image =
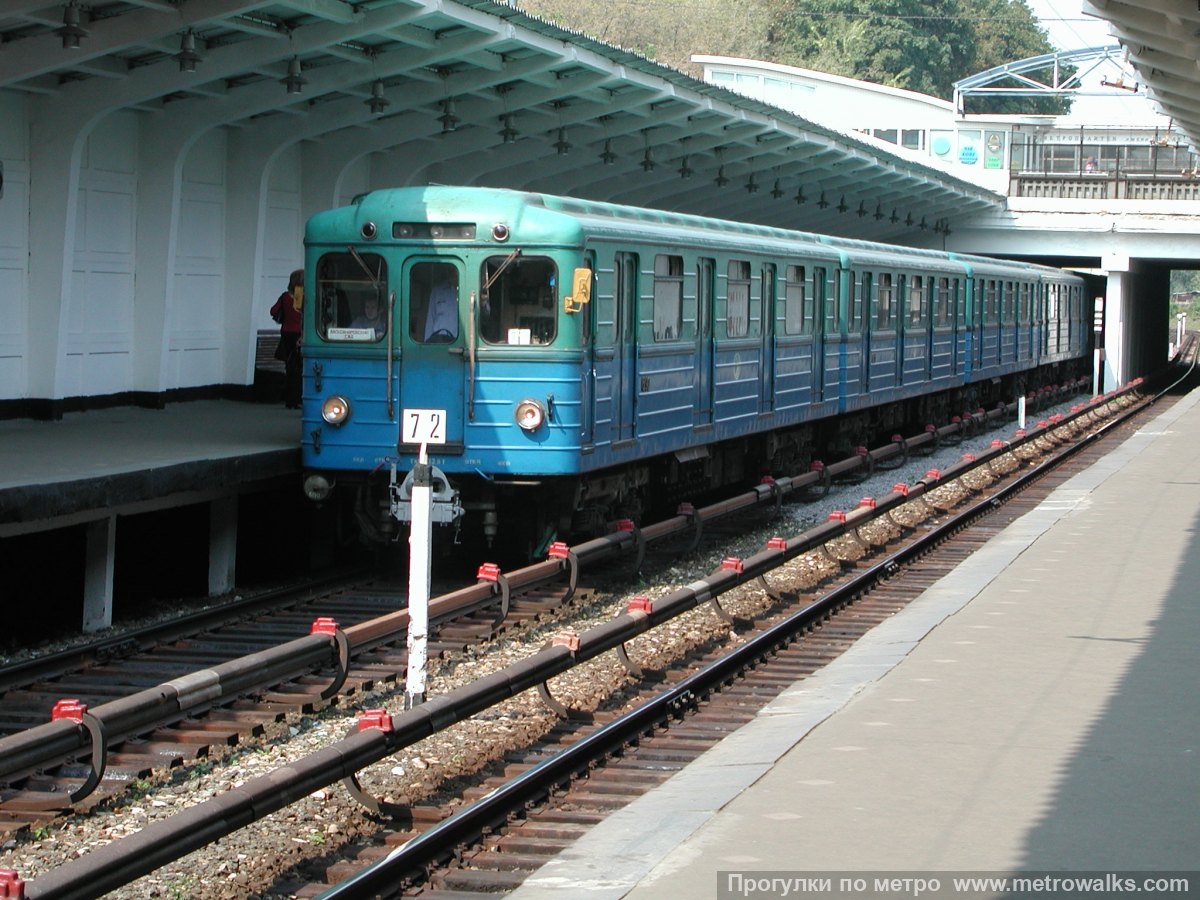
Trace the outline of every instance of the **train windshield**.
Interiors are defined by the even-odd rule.
[[[521,256],[495,256],[484,261],[480,283],[486,287],[481,291],[480,314],[480,333],[484,341],[490,344],[525,345],[542,345],[551,343],[556,335],[557,270],[553,261],[547,257]]]
[[[454,264],[445,262],[419,262],[412,265],[409,275],[408,294],[408,330],[410,338],[419,343],[453,343],[459,336],[459,284],[458,269]]]
[[[315,322],[318,335],[328,341],[373,342],[381,340],[387,332],[387,303],[384,294],[387,282],[386,264],[381,256],[371,253],[328,253],[319,259],[316,268],[316,305]]]

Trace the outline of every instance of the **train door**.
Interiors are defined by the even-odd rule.
[[[825,343],[825,316],[828,288],[826,267],[822,266],[814,266],[812,272],[812,288],[810,306],[806,311],[806,316],[811,316],[811,331],[813,339],[812,350],[812,381],[810,397],[813,403],[824,399]]]
[[[762,364],[760,382],[760,398],[759,409],[761,413],[768,413],[774,410],[775,380],[775,349],[776,283],[776,265],[772,263],[764,263],[761,269],[760,289],[761,293],[760,313],[761,319],[761,349],[760,356]]]
[[[581,373],[581,442],[584,447],[590,447],[594,444],[597,407],[596,400],[596,379],[597,359],[596,336],[597,332],[596,321],[600,304],[596,301],[587,304],[579,315],[581,332],[580,339],[584,354],[583,369]],[[592,271],[592,297],[597,296],[595,272],[596,268],[594,251],[587,251],[584,255],[583,266]]]
[[[637,324],[638,254],[618,251],[615,258],[614,341],[614,442],[632,440],[635,434],[637,371]]]
[[[711,258],[698,258],[697,264],[696,309],[696,346],[695,391],[696,424],[700,426],[711,425],[713,421],[714,348],[713,343],[713,321],[715,286],[715,260]]]
[[[850,327],[851,341],[858,340],[859,394],[865,397],[871,395],[871,318],[869,314],[872,298],[875,288],[875,281],[870,272],[863,272],[862,279],[857,290],[853,290],[850,297]]]
[[[959,326],[963,333],[963,340],[961,357],[963,364],[963,374],[968,380],[976,368],[974,362],[976,351],[977,330],[975,321],[978,304],[977,293],[977,280],[969,274],[964,281],[962,302],[959,308]]]
[[[440,257],[409,260],[402,273],[403,282],[396,302],[392,326],[399,348],[399,409],[432,409],[445,413],[445,452],[463,451],[465,389],[463,317],[462,268],[460,261]]]

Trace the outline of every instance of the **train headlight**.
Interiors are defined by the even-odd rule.
[[[321,407],[321,416],[326,423],[335,426],[340,426],[346,422],[350,416],[351,409],[350,402],[344,397],[337,395],[331,395],[324,400]]]
[[[544,407],[539,401],[532,399],[526,399],[518,403],[515,412],[515,420],[519,427],[529,432],[533,432],[542,426],[546,416]]]

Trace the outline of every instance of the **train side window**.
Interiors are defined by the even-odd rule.
[[[1006,284],[1006,288],[1004,306],[1004,321],[1009,324],[1013,324],[1016,320],[1019,283],[1010,281]]]
[[[485,343],[507,345],[543,345],[551,343],[556,338],[558,301],[557,292],[558,281],[556,265],[547,256],[491,256],[483,262],[480,285],[491,285],[485,290],[481,290],[479,306],[480,333]]]
[[[727,272],[726,299],[726,333],[729,338],[745,337],[749,334],[750,262],[742,260],[732,260],[728,263]]]
[[[386,300],[387,276],[386,264],[380,255],[369,253],[342,253],[327,253],[317,261],[315,294],[316,304],[314,318],[317,333],[323,340],[343,342],[374,342],[382,339],[387,330]]]
[[[950,290],[950,278],[943,277],[938,279],[937,286],[936,313],[935,323],[936,327],[947,327],[951,324],[953,313],[953,300]]]
[[[924,276],[913,275],[909,283],[908,298],[908,326],[918,328],[923,327],[925,320],[926,290]]]
[[[811,309],[805,289],[805,270],[803,266],[787,265],[785,272],[784,333],[789,335],[807,333],[811,333]]]
[[[984,320],[986,324],[991,324],[998,321],[997,310],[997,292],[998,284],[995,279],[987,279],[985,283],[985,309]]]
[[[654,271],[653,333],[655,341],[668,341],[680,339],[682,329],[683,293],[683,256],[659,254],[655,256]]]

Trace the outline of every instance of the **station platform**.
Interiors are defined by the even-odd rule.
[[[216,400],[201,400],[169,404],[161,409],[125,407],[68,414],[56,422],[25,419],[0,420],[0,537],[37,527],[58,527],[58,520],[157,499],[175,493],[299,473],[299,412],[278,405]]]
[[[124,544],[118,541],[118,522],[128,517],[203,504],[208,506],[208,542],[179,541],[169,547],[171,554],[206,553],[209,595],[223,594],[234,586],[240,496],[293,483],[299,491],[301,413],[272,404],[222,400],[195,400],[168,404],[160,409],[126,407],[71,413],[56,421],[18,419],[0,420],[0,539],[24,540],[32,535],[61,534],[78,525],[87,529],[79,561],[56,555],[53,565],[82,570],[82,630],[95,631],[112,623],[114,566]],[[46,564],[29,561],[25,545],[0,555],[6,566]],[[79,543],[59,542],[68,556]],[[6,581],[20,583],[21,573],[10,573]]]
[[[747,724],[665,783],[597,826],[528,879],[510,900],[777,897],[953,897],[1114,896],[1153,889],[1156,897],[1200,896],[1200,705],[1196,700],[1200,654],[1200,395],[1189,395],[981,548],[956,570],[826,668],[796,683]],[[967,882],[960,878],[999,876],[1041,873],[1058,881]],[[1115,890],[1075,890],[1081,883],[1062,876],[1083,876]]]

